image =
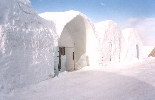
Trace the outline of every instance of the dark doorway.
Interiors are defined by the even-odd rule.
[[[140,46],[136,45],[137,57],[139,60],[139,47]]]
[[[60,72],[61,66],[61,55],[65,55],[65,47],[59,47],[59,52],[58,50],[59,54],[59,57],[58,55],[59,59],[58,68]]]

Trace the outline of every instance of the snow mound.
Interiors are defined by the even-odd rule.
[[[54,48],[57,42],[55,41],[58,37],[55,31],[55,26],[53,22],[50,22],[45,20],[37,15],[33,9],[31,5],[29,0],[0,0],[0,12],[1,10],[0,17],[0,92],[3,91],[1,92],[7,93],[16,88],[17,88],[40,82],[41,81],[45,80],[54,75]]]

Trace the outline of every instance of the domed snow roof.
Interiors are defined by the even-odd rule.
[[[139,38],[137,31],[133,28],[128,28],[123,30],[122,31],[123,36],[126,42],[127,40],[128,42],[128,38],[129,39],[131,35],[134,35],[135,39],[138,35]]]
[[[142,44],[142,41],[139,34],[138,34],[137,30],[136,30],[133,28],[127,28],[123,30],[122,29],[122,33],[126,43],[131,42],[135,44],[135,43],[139,44],[138,43]]]
[[[110,20],[106,20],[106,21],[99,22],[94,24],[95,28],[97,33],[100,38],[100,41],[102,44],[105,39],[107,40],[108,38],[109,40],[113,38],[111,37],[116,37],[117,36],[118,38],[118,35],[121,35],[121,32],[118,26],[114,21]],[[106,38],[105,36],[106,34]]]
[[[70,10],[71,11],[59,12],[47,12],[39,14],[39,16],[40,16],[45,19],[47,20],[51,20],[51,21],[55,22],[56,26],[57,34],[60,36],[63,29],[66,24],[75,18],[75,17],[80,16],[86,20],[87,20],[90,25],[91,25],[95,32],[95,30],[94,25],[88,17],[82,13],[78,11]]]

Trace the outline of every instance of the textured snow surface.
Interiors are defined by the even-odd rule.
[[[131,28],[127,28],[127,29],[122,30],[123,38],[124,36],[123,47],[123,52],[122,52],[124,56],[123,59],[130,61],[130,60],[134,60],[143,58],[143,45],[140,37],[138,33],[135,29]]]
[[[33,9],[31,5],[29,0],[0,0],[0,54],[0,92],[2,92],[7,93],[16,88],[18,88],[31,84],[37,83],[44,80],[48,79],[49,77],[53,76],[54,72],[54,48],[56,44],[57,46],[57,42],[55,41],[58,37],[55,31],[55,25],[51,22],[46,21],[37,15]]]
[[[121,57],[121,46],[122,36],[121,31],[118,26],[114,21],[110,20],[105,20],[107,21],[98,22],[100,23],[95,23],[95,27],[99,37],[100,37],[100,44],[102,51],[103,64],[107,65],[108,64],[111,62],[119,62]]]
[[[86,67],[80,70],[72,72],[64,72],[60,74],[59,75],[59,76],[54,78],[54,79],[47,80],[36,85],[33,85],[22,88],[17,89],[8,94],[0,94],[0,99],[3,100],[154,100],[155,98],[155,76],[155,58],[148,58],[138,62],[126,63],[112,65],[105,68]]]

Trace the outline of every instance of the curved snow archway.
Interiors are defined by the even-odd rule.
[[[98,35],[100,38],[100,44],[102,51],[103,65],[107,65],[112,62],[119,62],[121,57],[121,46],[122,36],[121,31],[118,26],[114,21],[110,20],[105,20],[107,21],[98,22],[100,23],[95,23],[95,27],[97,31]]]
[[[60,38],[59,41],[59,47],[68,46],[74,48],[74,50],[72,50],[72,53],[75,49],[75,59],[74,65],[75,63],[74,69],[78,69],[87,65],[95,66],[100,62],[97,62],[96,50],[99,46],[99,39],[96,33],[94,26],[91,22],[88,17],[78,11],[66,11],[64,12],[47,12],[40,14],[39,15],[45,19],[54,21],[56,25],[56,31]],[[60,60],[64,61],[65,63],[65,57],[67,60],[67,56],[62,56],[62,59],[59,58],[59,62],[60,64]],[[55,57],[55,66],[56,69],[58,64],[56,62],[58,62]],[[69,69],[67,70],[71,70],[73,69]]]
[[[78,69],[84,66],[91,65],[95,62],[94,58],[96,41],[95,38],[95,34],[93,29],[89,22],[82,16],[80,15],[78,15],[75,17],[69,22],[65,25],[59,39],[58,44],[59,47],[65,47],[66,63],[66,70],[69,70],[67,71]],[[73,60],[72,56],[74,56],[74,60]],[[74,51],[74,55],[73,54]],[[69,57],[70,55],[71,57]]]
[[[123,46],[123,50],[122,54],[123,53],[122,55],[124,55],[123,58],[125,60],[129,61],[133,60],[140,59],[143,57],[142,51],[143,45],[140,37],[135,29],[131,28],[127,28],[127,29],[122,30],[122,32],[124,39]]]

